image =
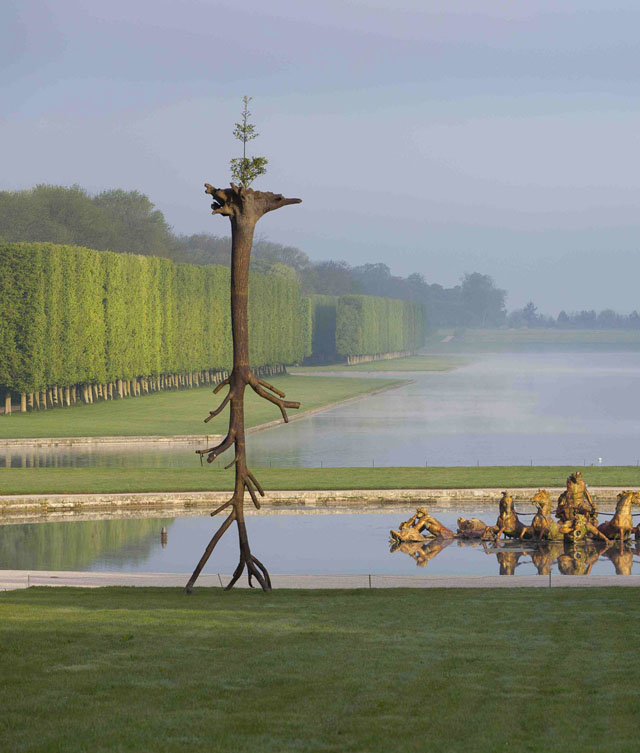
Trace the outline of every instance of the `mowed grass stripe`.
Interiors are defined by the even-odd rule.
[[[640,703],[636,679],[640,664],[640,636],[637,629],[640,588],[583,589],[283,591],[270,594],[199,589],[189,598],[179,589],[33,589],[0,594],[0,705],[0,740],[4,751],[128,752],[152,750],[167,753],[201,750],[239,753],[303,751],[389,753],[421,753],[425,750],[470,751],[636,751]]]
[[[154,435],[166,436],[199,434],[208,435],[226,432],[228,424],[228,410],[205,424],[204,420],[210,411],[218,406],[226,393],[224,389],[217,395],[213,395],[211,386],[194,389],[153,393],[139,397],[24,413],[14,413],[10,416],[0,415],[0,438],[123,436]],[[361,395],[396,384],[401,384],[402,380],[378,378],[373,379],[345,377],[341,378],[284,375],[271,377],[269,381],[287,394],[287,399],[301,402],[300,411],[313,410],[332,403]],[[246,389],[245,426],[251,427],[282,418],[276,406],[255,395],[252,389]]]
[[[511,489],[527,487],[564,487],[566,477],[577,468],[573,466],[509,466],[473,467],[309,468],[252,468],[266,490],[437,489],[467,489],[482,488]],[[193,456],[193,467],[165,467],[136,469],[108,467],[0,469],[0,495],[25,494],[221,491],[233,489],[234,472],[222,470],[226,455],[217,461],[219,467],[200,466],[192,448],[185,446],[185,457]],[[634,488],[640,486],[640,468],[632,466],[582,468],[588,483],[592,486],[626,486]]]
[[[440,372],[452,371],[470,363],[470,359],[458,357],[432,356],[412,356],[408,357],[381,360],[351,365],[343,363],[311,367],[292,367],[291,374],[320,374],[324,372],[338,372],[342,371],[351,372]]]

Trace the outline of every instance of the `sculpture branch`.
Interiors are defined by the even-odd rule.
[[[253,379],[250,381],[250,385],[255,392],[261,397],[279,407],[285,424],[289,422],[288,416],[286,412],[287,408],[292,409],[296,409],[300,407],[300,403],[298,402],[283,400],[282,398],[286,397],[285,393],[278,391],[270,385],[265,385],[281,396],[281,398],[271,394],[262,388],[261,384],[263,384],[262,380],[257,379],[252,375]]]
[[[257,379],[258,383],[264,387],[265,387],[280,397],[285,399],[286,394],[278,389],[272,385],[261,379]]]
[[[207,546],[201,558],[185,588],[187,593],[191,593],[193,589],[194,584],[216,545],[222,536],[231,525],[235,519],[235,508],[216,532]]]
[[[212,418],[220,414],[224,409],[232,397],[232,393],[230,390],[218,408],[213,411],[211,411],[208,417],[204,419],[205,423],[209,422]]]
[[[230,381],[230,378],[226,378],[221,382],[214,388],[213,393],[216,394],[225,386],[229,385]]]
[[[230,428],[229,432],[223,441],[215,447],[204,450],[196,450],[196,454],[203,455],[207,455],[207,462],[212,463],[215,459],[217,457],[229,448],[234,442],[236,433],[234,428]]]
[[[213,517],[223,510],[230,506],[232,504],[232,500],[229,500],[218,507],[217,509],[210,513],[210,516]]]

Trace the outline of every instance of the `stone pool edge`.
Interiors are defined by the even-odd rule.
[[[368,589],[391,588],[559,588],[568,587],[640,587],[640,575],[621,576],[572,576],[554,575],[551,579],[541,575],[503,576],[471,576],[367,575],[295,575],[273,574],[271,578],[275,589]],[[0,591],[8,591],[38,586],[66,586],[92,588],[110,586],[148,587],[184,587],[190,574],[69,571],[0,570]],[[230,574],[203,573],[198,582],[198,588],[215,588],[222,589],[231,578]],[[249,585],[244,578],[236,584],[236,588],[245,588]]]
[[[36,516],[46,517],[50,513],[62,511],[129,511],[157,508],[180,510],[185,509],[204,509],[217,506],[228,499],[229,491],[196,491],[190,492],[157,492],[135,493],[0,495],[0,523],[15,513],[30,513]],[[267,491],[261,502],[264,507],[317,508],[361,508],[372,505],[424,504],[445,507],[463,504],[496,506],[502,492],[501,488],[450,489],[323,490]],[[615,503],[617,494],[627,487],[589,487],[599,505]],[[538,486],[510,490],[515,502],[525,504],[538,490]],[[549,488],[552,497],[560,494],[564,487]]]

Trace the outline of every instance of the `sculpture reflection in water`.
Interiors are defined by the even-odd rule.
[[[412,557],[418,566],[423,567],[456,539],[458,546],[481,546],[486,554],[497,557],[500,575],[513,575],[524,557],[535,566],[538,574],[549,575],[555,563],[561,575],[588,575],[600,557],[610,559],[618,575],[631,574],[635,556],[640,555],[640,524],[633,526],[632,505],[640,505],[640,491],[624,491],[618,494],[615,513],[611,519],[598,523],[599,512],[579,471],[568,476],[565,490],[558,499],[555,510],[548,490],[539,490],[530,501],[537,509],[536,513],[516,512],[512,496],[505,490],[499,502],[499,513],[495,525],[489,525],[476,518],[458,518],[455,533],[435,518],[424,508],[418,508],[414,515],[390,533],[391,552],[403,552]],[[534,515],[528,526],[519,519],[518,515]]]

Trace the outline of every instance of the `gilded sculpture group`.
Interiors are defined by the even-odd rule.
[[[612,518],[599,524],[597,507],[590,494],[580,472],[575,472],[568,477],[565,490],[558,499],[555,510],[548,490],[539,490],[530,501],[538,509],[529,525],[520,521],[511,496],[507,491],[503,492],[499,505],[499,513],[495,526],[488,525],[476,518],[458,518],[458,529],[455,533],[436,520],[426,509],[420,507],[409,520],[401,524],[398,530],[391,530],[391,539],[394,544],[426,542],[428,538],[498,540],[502,537],[521,540],[528,539],[576,543],[588,539],[599,539],[605,542],[616,540],[623,542],[634,536],[640,541],[640,523],[634,527],[631,505],[640,503],[640,492],[624,491],[618,494],[616,509]]]
[[[499,514],[495,525],[491,526],[476,518],[458,518],[458,527],[455,533],[431,516],[425,508],[419,508],[414,516],[391,532],[391,551],[404,553],[412,557],[418,566],[423,567],[441,552],[456,541],[459,546],[481,544],[486,554],[497,557],[500,575],[513,575],[523,557],[530,557],[539,575],[551,574],[552,566],[556,564],[560,573],[567,575],[588,575],[600,557],[610,560],[619,575],[630,575],[636,557],[640,555],[640,523],[634,527],[631,506],[640,503],[640,492],[624,491],[618,495],[615,513],[611,519],[599,524],[597,507],[578,471],[567,478],[567,489],[560,495],[554,510],[550,494],[545,490],[539,490],[531,500],[537,509],[530,524],[526,525],[520,521],[511,496],[505,491],[499,503]],[[509,539],[524,546],[502,546],[501,539]]]

